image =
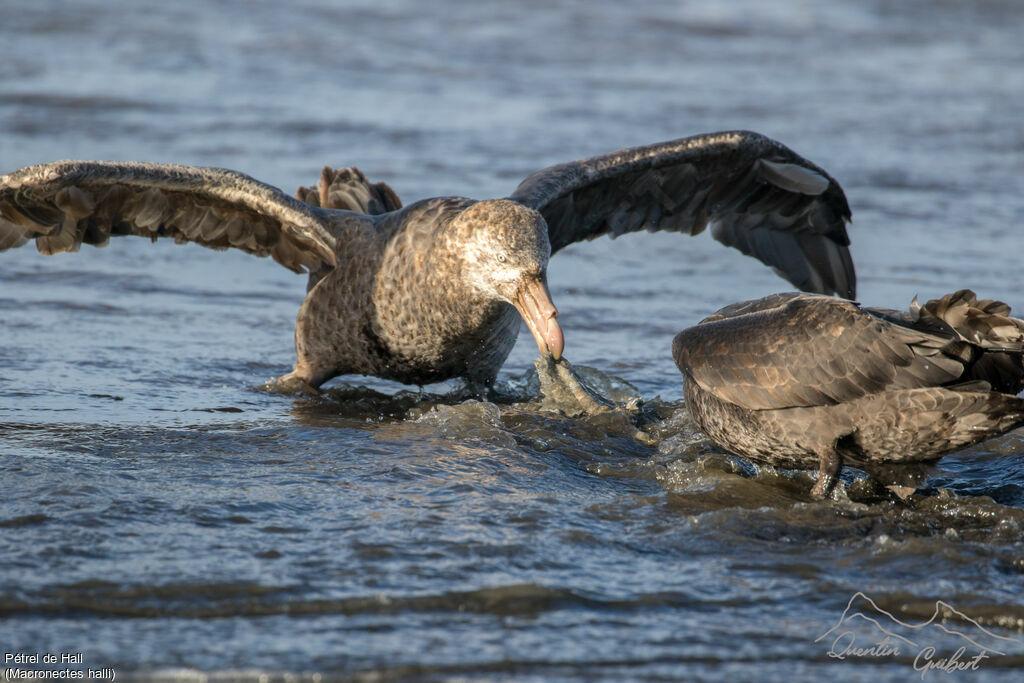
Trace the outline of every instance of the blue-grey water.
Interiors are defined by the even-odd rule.
[[[672,335],[725,304],[788,288],[766,268],[701,236],[642,234],[572,246],[552,259],[550,277],[571,360],[626,379],[664,419],[652,448],[612,425],[548,414],[526,404],[448,403],[410,388],[365,378],[341,378],[322,401],[270,395],[253,388],[291,368],[293,322],[305,289],[304,280],[266,259],[132,238],[47,258],[28,247],[0,254],[0,652],[8,680],[25,670],[111,670],[121,679],[589,680],[1021,680],[1024,648],[1024,433],[1013,433],[944,459],[909,505],[870,495],[852,470],[834,501],[809,502],[809,474],[758,470],[721,452],[696,432],[681,407],[682,383],[669,355]],[[164,161],[235,168],[290,191],[316,180],[322,165],[356,165],[408,201],[437,194],[504,197],[530,172],[546,165],[690,134],[745,127],[775,137],[829,170],[848,191],[861,301],[895,308],[965,286],[1024,310],[1020,257],[1024,214],[1024,7],[1012,0],[646,2],[302,1],[6,0],[0,6],[0,172],[60,158]],[[912,631],[916,646],[834,658],[835,625],[858,590],[906,624],[927,621],[941,599],[940,624]],[[964,642],[953,630],[985,638],[987,657],[954,673],[914,668],[953,654]],[[520,385],[537,349],[524,332],[499,379]],[[863,619],[844,627],[865,648],[883,638]],[[39,664],[11,663],[18,654],[39,654]]]

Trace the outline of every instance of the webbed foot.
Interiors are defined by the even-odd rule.
[[[275,393],[297,395],[295,394],[313,397],[320,396],[320,391],[294,372],[291,372],[276,379],[270,380],[263,385],[262,389],[271,393]]]
[[[869,463],[859,466],[869,474],[871,479],[875,481],[901,500],[908,501],[917,489],[921,488],[930,476],[934,474],[935,468],[933,460],[924,462],[890,463]]]
[[[888,490],[900,499],[900,500],[905,501],[909,500],[912,495],[916,492],[916,487],[892,484],[885,487]]]

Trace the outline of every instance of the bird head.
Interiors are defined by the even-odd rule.
[[[478,202],[464,209],[452,224],[459,234],[459,242],[462,246],[463,277],[480,295],[512,304],[517,309],[532,333],[541,352],[550,354],[557,360],[561,356],[564,345],[563,334],[557,322],[557,310],[552,302],[547,284],[546,270],[551,251],[547,225],[539,213],[514,201],[498,199]]]

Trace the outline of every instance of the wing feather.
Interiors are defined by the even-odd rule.
[[[509,197],[539,211],[548,223],[552,252],[572,243],[608,234],[615,236],[644,229],[675,231],[696,235],[711,222],[714,238],[766,263],[801,289],[854,298],[856,283],[846,226],[851,214],[842,188],[825,171],[775,141],[756,133],[736,131],[684,138],[549,167],[527,177]]]
[[[153,238],[171,237],[178,242],[194,242],[213,249],[236,248],[261,256],[269,256],[297,273],[335,264],[335,241],[327,212],[297,200],[246,175],[225,169],[148,163],[63,161],[28,167],[0,177],[0,249],[13,248],[35,238],[39,251],[46,254],[77,250],[83,242],[103,247],[112,235],[138,235]]]
[[[854,302],[824,296],[787,294],[729,306],[695,326],[680,332],[674,340],[673,353],[678,367],[705,390],[722,399],[749,409],[773,409],[802,406],[833,405],[892,388],[936,386],[958,380],[964,371],[964,362],[941,353],[950,340],[889,322],[862,309]]]

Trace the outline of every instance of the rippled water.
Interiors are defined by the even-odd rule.
[[[118,677],[338,676],[373,679],[548,679],[919,680],[912,662],[923,644],[948,657],[963,641],[936,626],[899,654],[830,657],[827,633],[859,590],[904,623],[923,623],[943,600],[964,613],[942,612],[946,629],[982,633],[993,650],[977,669],[925,677],[1009,681],[1024,665],[1024,439],[1015,432],[942,461],[911,505],[891,503],[849,472],[839,501],[811,503],[808,474],[759,470],[719,452],[696,432],[681,407],[681,379],[670,358],[671,336],[722,305],[787,288],[769,270],[702,237],[647,234],[574,246],[554,258],[550,276],[570,359],[628,380],[662,421],[649,427],[658,446],[641,445],[613,422],[561,418],[527,403],[450,405],[436,386],[423,395],[369,378],[343,378],[323,400],[290,399],[252,389],[292,365],[292,327],[305,282],[266,259],[131,239],[72,255],[42,257],[28,249],[0,254],[0,559],[0,652],[83,653],[81,667],[114,669]],[[409,200],[437,194],[504,196],[529,172],[552,163],[699,132],[745,127],[774,136],[828,169],[848,190],[861,301],[893,307],[964,286],[1022,309],[1019,233],[1024,193],[1024,55],[1018,2],[812,2],[497,3],[331,2],[4,2],[0,27],[0,171],[61,158],[170,161],[235,168],[287,189],[314,182],[323,164],[356,165]],[[519,387],[536,350],[524,333],[500,379]],[[859,645],[879,634],[858,630]]]

